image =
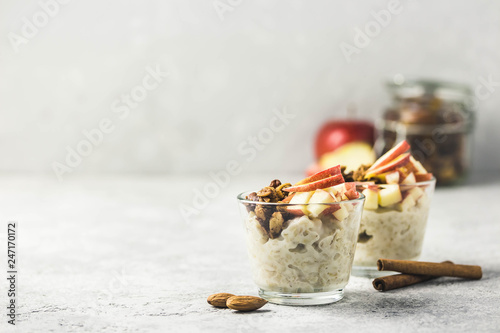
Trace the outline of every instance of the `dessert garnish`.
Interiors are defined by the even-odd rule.
[[[360,198],[356,190],[355,183],[345,183],[342,173],[342,169],[340,165],[337,166],[321,171],[298,182],[293,185],[289,183],[282,183],[277,179],[271,181],[270,185],[263,188],[259,191],[250,193],[246,197],[247,200],[255,201],[256,205],[251,205],[247,208],[255,213],[260,224],[266,234],[272,239],[279,237],[284,225],[287,220],[300,216],[307,215],[313,218],[318,218],[320,215],[331,214],[341,221],[349,214],[344,206],[327,204]],[[283,206],[261,205],[257,204],[258,202],[265,203],[285,203],[294,206]],[[303,205],[309,203],[322,204],[326,205],[313,205],[309,206]]]
[[[410,184],[423,181],[431,180],[433,177],[432,173],[428,173],[421,163],[414,158],[408,151],[411,147],[407,142],[403,140],[385,154],[378,159],[371,165],[362,165],[356,170],[343,175],[346,181],[365,182],[369,184]]]
[[[248,252],[252,266],[254,280],[260,289],[261,296],[279,304],[300,305],[325,304],[339,301],[343,296],[343,290],[349,280],[363,206],[363,198],[356,190],[356,183],[346,183],[342,175],[342,168],[339,165],[316,173],[292,185],[274,179],[270,185],[260,190],[239,196],[241,210],[246,227]]]
[[[406,141],[402,141],[378,159],[371,166],[363,165],[356,170],[343,175],[346,180],[356,182],[357,185],[364,187],[363,193],[366,197],[365,208],[374,210],[380,207],[391,207],[401,211],[414,206],[423,193],[421,189],[416,187],[402,193],[401,188],[395,187],[389,187],[382,189],[369,185],[390,184],[396,184],[408,185],[433,179],[433,174],[427,172],[420,162],[414,159],[408,151],[410,147]]]
[[[345,180],[355,182],[357,189],[363,193],[365,197],[364,211],[361,222],[354,262],[355,266],[368,266],[375,270],[375,265],[378,258],[387,258],[416,260],[421,252],[431,197],[434,188],[433,177],[409,152],[410,146],[406,141],[402,141],[378,159],[371,165],[362,165],[358,169],[346,174],[344,169],[343,174]]]

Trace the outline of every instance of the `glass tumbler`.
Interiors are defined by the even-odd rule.
[[[295,204],[256,202],[244,199],[251,192],[246,192],[237,196],[246,231],[247,248],[252,268],[253,278],[259,289],[260,296],[272,303],[290,305],[313,305],[333,303],[342,299],[350,276],[363,208],[364,197],[361,193],[358,199],[329,203],[319,203]]]
[[[409,184],[357,185],[357,190],[363,193],[366,198],[359,233],[353,271],[353,275],[371,277],[378,276],[376,263],[379,258],[406,260],[417,260],[421,253],[432,196],[435,188],[436,178],[430,180]]]

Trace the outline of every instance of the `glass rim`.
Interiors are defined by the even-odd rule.
[[[436,177],[433,176],[430,180],[422,181],[413,183],[403,184],[363,184],[370,181],[362,182],[353,182],[357,185],[355,186],[381,186],[379,185],[385,186],[389,185],[390,186],[396,186],[394,185],[401,186],[421,186],[435,184],[436,182]]]
[[[271,206],[291,206],[314,205],[333,205],[343,203],[360,203],[365,200],[365,196],[362,192],[356,191],[359,195],[359,198],[328,203],[320,202],[314,203],[316,202],[308,203],[296,203],[292,204],[288,203],[272,202],[261,202],[245,199],[245,196],[251,193],[257,191],[246,191],[237,195],[237,200],[242,203]],[[299,193],[298,191],[294,193]]]

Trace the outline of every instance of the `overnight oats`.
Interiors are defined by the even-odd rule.
[[[353,274],[371,276],[377,275],[376,263],[379,258],[407,260],[415,260],[419,258],[422,248],[430,205],[431,198],[435,188],[435,179],[419,162],[414,159],[408,151],[410,147],[406,141],[403,141],[380,158],[370,167],[362,166],[356,171],[344,176],[349,180],[356,181],[357,189],[365,195],[365,204],[359,232],[356,253],[354,260]]]
[[[278,180],[273,180],[270,185],[257,192],[248,192],[240,194],[238,198],[246,229],[247,247],[252,267],[254,281],[260,289],[259,294],[267,300],[278,304],[301,305],[328,304],[343,298],[343,290],[349,279],[357,241],[364,200],[364,196],[356,191],[355,183],[345,183],[339,165],[311,176],[294,185],[282,183]]]

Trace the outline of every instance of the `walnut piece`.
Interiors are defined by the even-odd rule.
[[[269,237],[273,239],[279,237],[280,234],[282,230],[284,220],[282,215],[280,212],[276,212],[272,214],[272,216],[269,221]]]

